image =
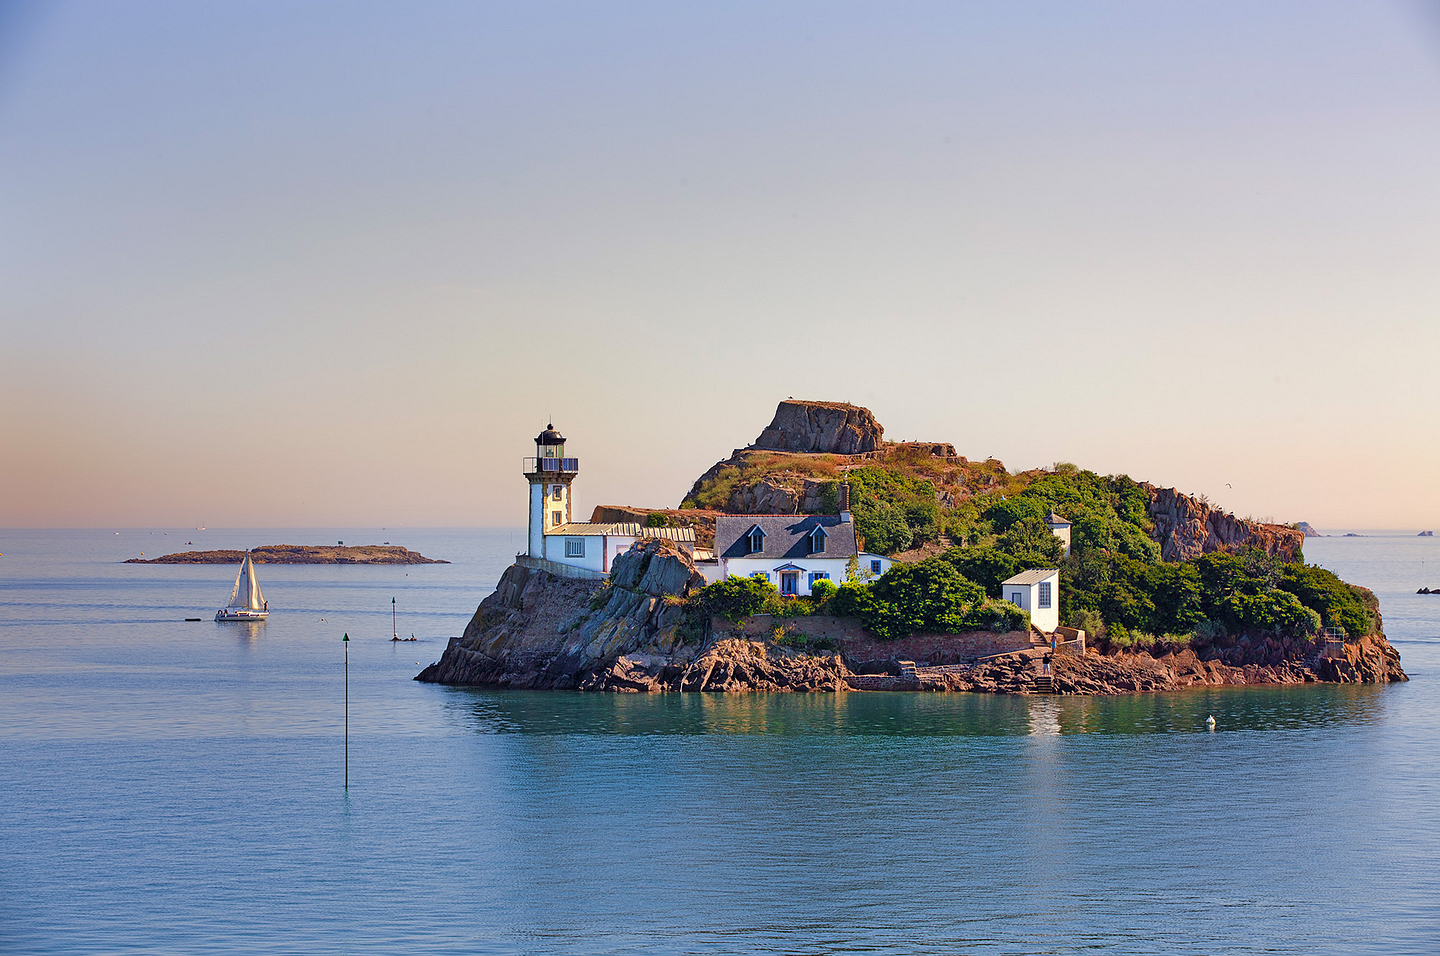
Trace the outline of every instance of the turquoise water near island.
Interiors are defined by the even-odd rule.
[[[1440,944],[1440,599],[1413,591],[1440,585],[1440,541],[1401,535],[1308,540],[1306,556],[1379,593],[1386,625],[1413,681],[1389,687],[1256,688],[1098,699],[928,695],[598,695],[460,690],[411,681],[464,625],[524,539],[520,530],[0,531],[0,953],[1436,953]],[[392,541],[454,564],[405,567],[259,566],[272,617],[260,627],[210,621],[233,582],[233,567],[121,565],[122,558],[175,550],[339,541]],[[349,633],[350,791],[344,790],[345,631]],[[399,632],[417,642],[392,644],[391,597]]]

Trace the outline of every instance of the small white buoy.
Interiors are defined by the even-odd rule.
[[[1206,724],[1209,730],[1214,731],[1217,724],[1216,720],[1213,715],[1209,715],[1207,719]]]

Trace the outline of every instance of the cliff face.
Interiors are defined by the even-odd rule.
[[[883,443],[883,428],[868,409],[843,403],[788,400],[779,403],[773,420],[757,439],[753,447],[764,450],[848,455],[874,451]]]
[[[1141,486],[1149,497],[1148,513],[1154,525],[1153,537],[1161,544],[1162,558],[1167,561],[1179,561],[1216,551],[1233,551],[1253,546],[1288,561],[1293,560],[1303,544],[1304,532],[1289,526],[1256,522],[1238,518],[1171,488],[1160,488],[1141,481]]]
[[[623,655],[666,659],[666,666],[678,666],[687,659],[680,627],[683,608],[666,597],[682,595],[705,583],[686,554],[669,541],[652,540],[615,558],[611,581],[603,591],[603,604],[592,610],[590,601],[597,590],[595,582],[570,580],[515,565],[506,570],[495,593],[484,600],[461,636],[451,641],[440,661],[422,671],[416,680],[452,684],[475,684],[543,688],[589,687]]]
[[[496,591],[482,603],[461,637],[452,639],[440,661],[422,670],[415,680],[446,684],[629,692],[671,690],[841,690],[846,671],[837,654],[798,654],[760,642],[724,639],[709,641],[685,628],[682,607],[674,599],[704,584],[688,556],[668,541],[652,540],[617,557],[610,582],[604,587],[513,566],[506,570]]]

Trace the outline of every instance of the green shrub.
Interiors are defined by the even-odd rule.
[[[733,622],[761,611],[770,600],[779,598],[777,590],[768,580],[756,577],[732,576],[721,581],[708,585],[696,592],[691,599],[704,614],[721,616]]]
[[[1064,557],[1063,545],[1039,517],[1031,517],[1012,523],[1000,536],[996,544],[998,549],[1011,555],[1025,567],[1057,567]]]
[[[1024,569],[1022,562],[1011,554],[994,547],[974,547],[970,548],[953,548],[945,552],[941,557],[953,566],[966,578],[982,586],[991,598],[1001,597],[1001,583]]]
[[[830,609],[830,603],[838,591],[837,585],[827,579],[822,579],[814,582],[811,587],[810,601],[816,614],[828,613]]]
[[[1374,633],[1377,620],[1364,599],[1370,593],[1346,583],[1328,569],[1297,562],[1285,565],[1280,569],[1279,586],[1296,596],[1300,601],[1320,615],[1323,626],[1344,628],[1348,635],[1359,636]]]
[[[861,608],[860,618],[867,629],[883,639],[893,639],[921,631],[952,633],[973,628],[975,612],[984,607],[986,596],[983,588],[963,576],[950,563],[938,558],[931,558],[913,565],[896,564],[870,587],[870,604]]]
[[[836,616],[856,618],[863,618],[867,608],[873,603],[868,585],[856,582],[845,582],[839,586],[836,593],[830,600],[831,612]]]
[[[930,481],[884,465],[868,465],[850,472],[845,476],[851,487],[851,508],[858,533],[863,539],[868,550],[884,554],[891,554],[937,539],[940,533],[942,515],[937,500],[935,485]]]

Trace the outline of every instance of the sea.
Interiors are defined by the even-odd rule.
[[[1440,596],[1416,595],[1419,586],[1440,587],[1440,539],[1395,533],[1307,540],[1306,557],[1376,591],[1409,684],[1216,689],[1095,699],[954,694],[622,695],[458,689],[413,682],[468,620],[525,540],[521,529],[348,529],[0,530],[0,954],[581,954],[1440,953]],[[453,563],[405,566],[258,566],[271,615],[263,625],[214,623],[237,567],[122,564],[175,550],[390,541]]]

